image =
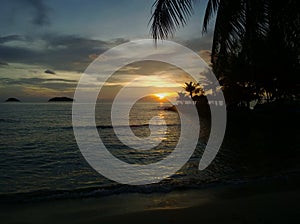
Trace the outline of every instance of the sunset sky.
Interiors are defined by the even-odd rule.
[[[74,90],[82,73],[91,62],[99,55],[110,48],[129,41],[144,38],[150,38],[148,23],[151,15],[151,7],[155,0],[90,0],[86,1],[80,0],[51,0],[47,1],[37,0],[2,0],[0,11],[0,103],[9,97],[16,97],[24,101],[43,101],[56,96],[73,96]],[[141,83],[140,88],[159,87],[157,83],[162,82],[164,76],[169,77],[171,73],[179,73],[169,66],[156,65],[154,70],[153,65],[137,63],[126,67],[117,73],[115,77],[108,84],[107,91],[104,97],[110,98],[126,79],[133,76],[144,75],[149,76],[147,82]],[[206,35],[202,36],[201,27],[206,0],[196,4],[195,11],[187,26],[179,30],[173,40],[205,56],[211,47],[211,31]],[[157,73],[161,79],[155,80]],[[185,74],[180,76],[185,82]]]

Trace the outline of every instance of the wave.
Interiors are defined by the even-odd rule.
[[[72,199],[76,199],[107,196],[119,194],[138,193],[148,194],[155,193],[167,193],[176,190],[181,190],[204,189],[225,186],[252,183],[269,183],[275,181],[298,181],[299,179],[300,170],[291,170],[276,175],[268,176],[263,176],[248,178],[239,178],[231,179],[215,180],[203,183],[199,183],[199,181],[189,180],[182,182],[178,182],[170,180],[165,180],[158,184],[135,186],[118,184],[101,187],[96,187],[82,188],[70,190],[40,190],[29,192],[24,192],[5,194],[0,194],[0,204],[4,204],[27,203],[53,200]]]
[[[96,128],[99,129],[107,129],[120,128],[124,128],[128,126],[124,125],[119,125],[115,126],[109,125],[96,125]],[[129,126],[132,128],[138,128],[149,127],[149,124],[147,123],[143,124],[135,124]],[[92,129],[95,127],[93,126],[77,126],[77,128],[81,128]],[[180,127],[180,124],[168,124],[165,126],[170,127]],[[62,129],[73,129],[73,126],[67,126],[65,127],[59,127]],[[150,125],[153,126],[158,127],[162,127],[165,125],[163,124],[159,124],[157,125]]]
[[[119,194],[138,193],[150,194],[153,193],[166,193],[174,190],[187,189],[191,189],[196,188],[196,185],[191,183],[187,186],[184,184],[173,183],[168,185],[164,184],[158,184],[138,186],[125,185],[121,185],[104,187],[96,187],[82,188],[70,190],[40,190],[29,192],[24,192],[5,194],[0,195],[0,204],[5,204],[10,203],[12,204],[22,202],[20,203],[46,201],[53,200],[72,199],[76,199],[96,197],[101,197]],[[197,188],[201,187],[199,184]]]
[[[97,125],[96,127],[101,129],[112,128],[123,128],[128,126],[125,125],[119,125],[115,126],[109,125]],[[132,128],[148,127],[149,127],[149,124],[147,123],[145,124],[135,124],[129,126]],[[168,124],[165,126],[169,127],[176,126],[180,126],[180,124]],[[157,125],[150,125],[153,126],[160,127],[165,125],[163,124],[159,124]]]

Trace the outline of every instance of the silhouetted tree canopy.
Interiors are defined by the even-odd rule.
[[[203,33],[206,33],[211,19],[215,17],[215,23],[211,59],[214,72],[223,88],[226,100],[231,104],[249,107],[250,100],[261,100],[271,101],[285,99],[299,99],[300,80],[299,82],[300,67],[300,1],[296,0],[277,1],[271,0],[209,0],[206,7],[203,25]],[[186,24],[188,18],[192,15],[194,4],[197,0],[156,0],[153,6],[154,10],[150,22],[152,21],[151,32],[154,39],[165,39],[174,35],[175,31]]]

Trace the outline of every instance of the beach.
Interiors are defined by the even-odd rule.
[[[70,199],[56,200],[41,202],[33,202],[1,205],[1,219],[2,223],[63,223],[61,224],[76,223],[146,223],[218,223],[299,223],[300,219],[298,213],[300,207],[299,202],[300,198],[299,189],[300,183],[299,175],[294,174],[289,177],[280,177],[273,179],[259,180],[237,184],[230,184],[222,186],[210,187],[202,189],[177,190],[166,193],[140,193],[118,194],[105,197],[96,197],[77,199]]]

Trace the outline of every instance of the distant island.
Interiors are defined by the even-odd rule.
[[[21,102],[19,99],[15,98],[9,98],[4,102]]]
[[[50,99],[49,98],[48,102],[72,102],[75,101],[71,98],[65,97],[55,97]]]

